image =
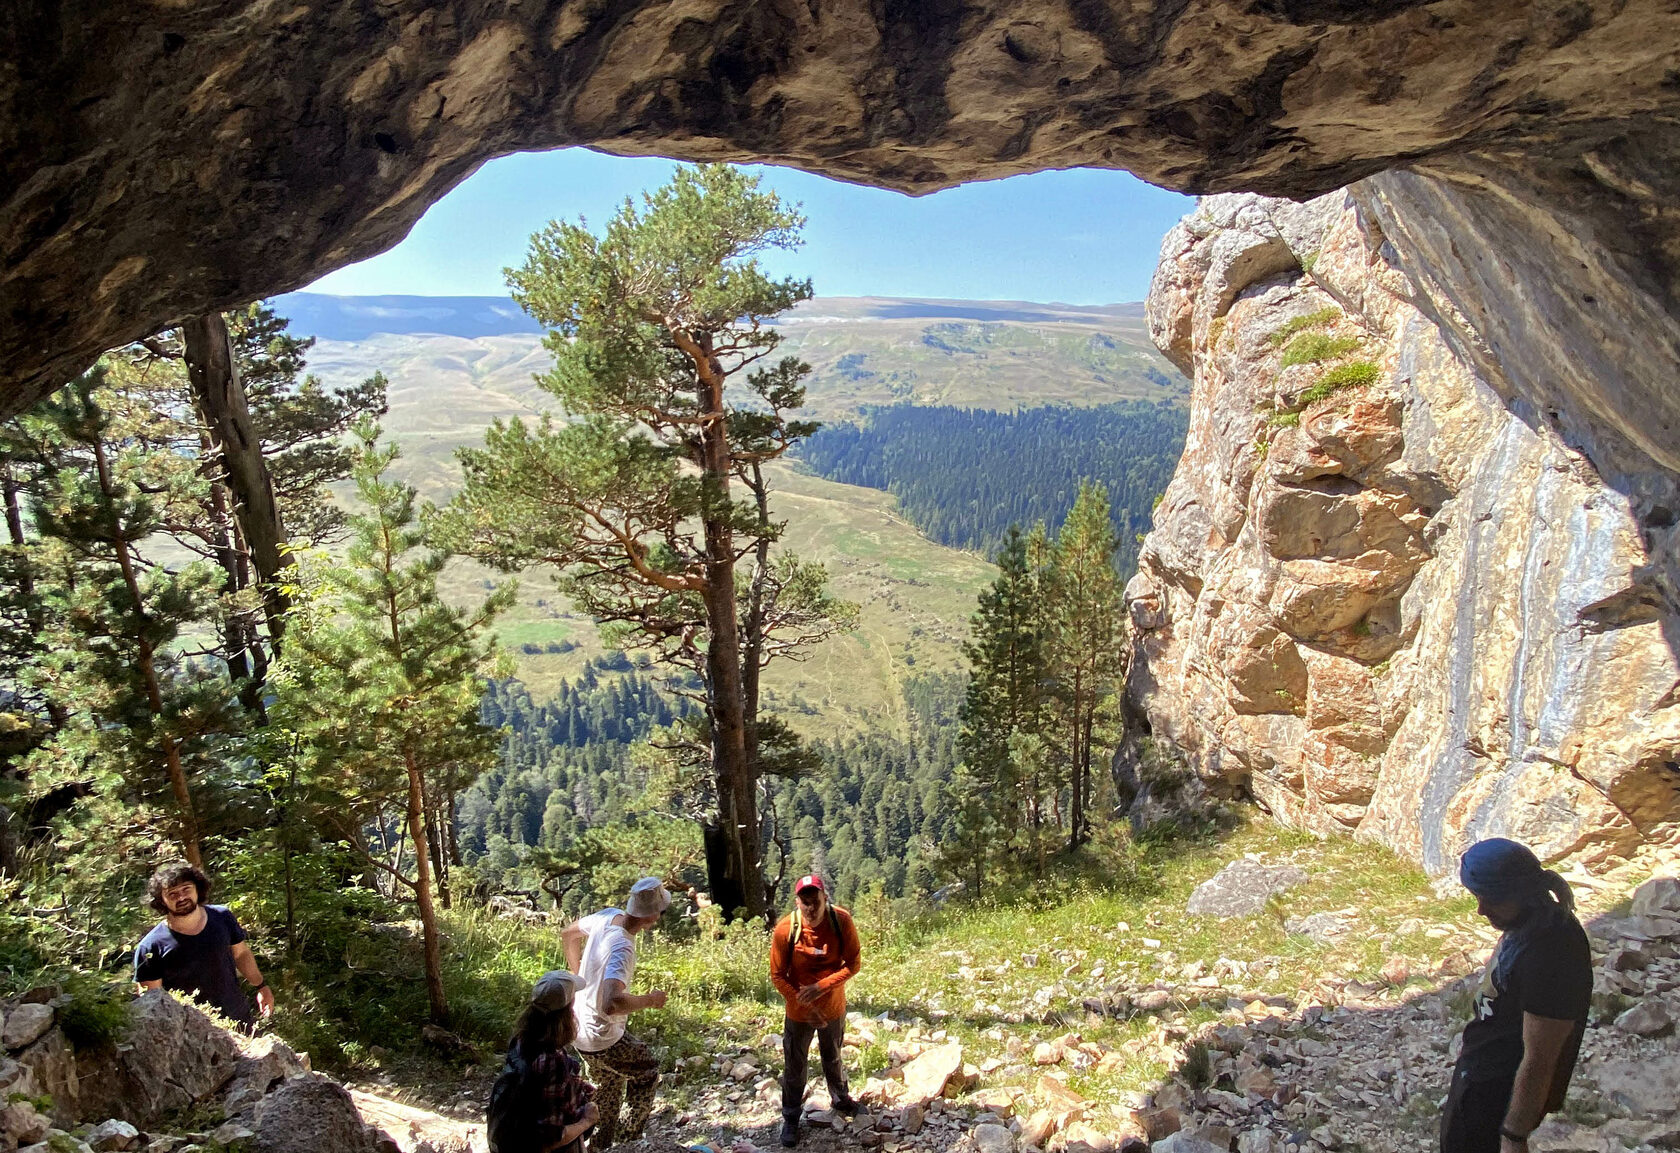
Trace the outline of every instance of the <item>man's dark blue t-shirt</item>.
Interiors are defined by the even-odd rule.
[[[171,930],[167,920],[156,925],[140,942],[133,957],[136,982],[161,981],[164,989],[191,995],[218,1009],[227,1018],[248,1025],[253,1021],[251,1006],[240,986],[230,949],[248,938],[227,906],[205,905],[206,921],[200,933],[188,935]]]
[[[1472,1019],[1464,1029],[1459,1066],[1473,1081],[1513,1079],[1524,1056],[1523,1013],[1576,1023],[1560,1055],[1552,1089],[1558,1108],[1574,1068],[1590,1010],[1593,982],[1591,948],[1584,929],[1575,917],[1561,911],[1519,932],[1506,933],[1478,988]]]

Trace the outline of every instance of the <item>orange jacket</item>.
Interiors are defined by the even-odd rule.
[[[818,925],[806,923],[803,915],[799,940],[790,946],[792,912],[778,922],[772,937],[770,952],[770,973],[772,981],[785,998],[787,1019],[814,1025],[823,1025],[844,1015],[846,1009],[844,985],[860,971],[860,941],[851,915],[843,908],[831,906],[836,917],[832,920],[825,914]],[[809,1004],[800,1004],[797,999],[798,989],[811,984],[819,985],[825,992]],[[836,936],[833,920],[838,920],[840,934]]]

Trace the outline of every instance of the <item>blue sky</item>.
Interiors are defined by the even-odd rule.
[[[1124,172],[1091,170],[1049,172],[971,184],[918,198],[834,181],[792,170],[758,166],[764,186],[802,205],[808,220],[803,248],[766,260],[775,274],[810,276],[818,295],[1005,299],[1097,305],[1144,299],[1164,232],[1193,206],[1192,198],[1155,188]],[[514,155],[489,162],[430,209],[402,243],[373,259],[330,273],[307,290],[344,295],[503,295],[502,268],[522,263],[529,236],[553,218],[603,223],[625,197],[656,187],[669,177],[673,162],[655,158],[619,158],[580,149]]]

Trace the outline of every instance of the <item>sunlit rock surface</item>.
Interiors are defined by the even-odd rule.
[[[1312,196],[1399,165],[1416,171],[1385,183],[1377,210],[1409,221],[1392,232],[1403,259],[1434,270],[1440,314],[1467,318],[1466,339],[1512,361],[1510,387],[1575,400],[1671,467],[1680,464],[1680,423],[1671,368],[1680,256],[1674,126],[1680,122],[1680,11],[1664,0],[1191,0],[866,3],[862,0],[461,1],[59,5],[23,0],[0,18],[0,416],[19,409],[113,346],[186,316],[289,290],[396,243],[426,208],[488,157],[575,144],[696,159],[762,159],[913,192],[1032,170],[1080,165],[1125,168],[1174,189]],[[1500,299],[1517,284],[1546,287],[1560,339],[1584,357],[1581,373],[1552,374],[1553,341],[1533,331],[1500,329]],[[1586,357],[1578,335],[1603,330],[1603,355]]]
[[[1576,370],[1603,350],[1573,346],[1551,325],[1545,293],[1510,292],[1498,324],[1518,337],[1466,351],[1462,337],[1486,317],[1437,324],[1441,289],[1407,276],[1382,222],[1406,215],[1391,185],[1370,181],[1303,205],[1242,195],[1210,197],[1166,238],[1148,310],[1156,343],[1195,380],[1188,443],[1126,594],[1134,627],[1130,700],[1139,735],[1177,747],[1214,788],[1248,792],[1282,819],[1319,831],[1351,831],[1379,839],[1441,873],[1472,838],[1497,833],[1525,839],[1546,854],[1620,855],[1643,839],[1671,836],[1680,813],[1675,521],[1680,499],[1675,477],[1583,405],[1542,408],[1511,382],[1518,371],[1586,393]],[[1296,318],[1313,318],[1306,331],[1353,347],[1322,362],[1282,366]],[[1374,363],[1377,379],[1302,405],[1302,394],[1336,365]],[[1543,341],[1555,346],[1553,364],[1524,361]]]

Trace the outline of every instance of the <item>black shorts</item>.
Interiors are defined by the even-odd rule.
[[[1441,1118],[1440,1139],[1441,1153],[1499,1153],[1501,1141],[1499,1132],[1510,1103],[1514,1077],[1474,1081],[1461,1069],[1455,1069],[1448,1098]]]

